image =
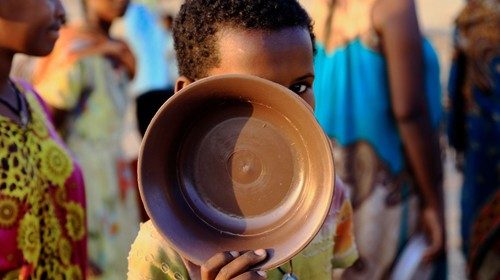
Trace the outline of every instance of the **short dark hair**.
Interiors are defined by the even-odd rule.
[[[186,0],[182,6],[174,22],[173,33],[178,66],[180,75],[196,80],[208,76],[207,70],[216,66],[221,62],[217,48],[217,32],[224,27],[228,27],[237,29],[279,31],[286,28],[300,27],[309,30],[314,50],[315,37],[313,31],[312,21],[308,14],[296,0]]]

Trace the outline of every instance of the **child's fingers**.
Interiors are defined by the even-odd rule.
[[[212,257],[202,265],[200,270],[201,274],[203,280],[215,279],[218,274],[220,269],[232,261],[239,256],[239,252],[225,252],[216,254]]]
[[[264,260],[267,254],[265,250],[259,249],[260,250],[250,251],[238,257],[228,264],[221,268],[217,275],[216,280],[222,280],[231,279],[245,273],[251,267]]]

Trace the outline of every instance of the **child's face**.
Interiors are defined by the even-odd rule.
[[[220,39],[218,40],[219,48],[220,63],[218,67],[209,70],[209,75],[228,74],[232,73],[239,74],[248,74],[258,76],[272,81],[282,85],[288,88],[296,93],[314,109],[314,98],[312,88],[314,79],[313,56],[313,48],[309,32],[303,28],[288,28],[280,31],[244,30],[238,30],[229,28],[225,28],[219,33]]]
[[[48,54],[52,49],[59,35],[59,30],[64,21],[65,14],[63,6],[59,0],[0,0],[0,48],[16,52],[39,56]]]
[[[98,17],[102,19],[107,22],[111,22],[116,19],[124,15],[129,4],[131,0],[87,0],[87,8],[88,10],[96,13]]]

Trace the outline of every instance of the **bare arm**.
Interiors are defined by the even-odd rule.
[[[120,40],[109,40],[100,46],[104,52],[106,54],[117,60],[124,66],[127,73],[129,79],[133,79],[136,73],[136,61],[134,56],[130,49],[126,43]]]
[[[424,228],[428,234],[428,238],[430,242],[430,248],[426,256],[431,258],[437,255],[442,249],[444,235],[441,197],[442,171],[438,138],[431,125],[424,86],[424,65],[421,34],[418,25],[414,2],[410,0],[381,0],[373,14],[378,16],[374,19],[377,30],[381,33],[383,48],[387,61],[391,98],[393,113],[396,119],[407,157],[422,199],[422,209],[421,216]]]

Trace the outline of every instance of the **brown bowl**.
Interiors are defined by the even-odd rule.
[[[139,160],[139,175],[140,192],[148,214],[156,227],[171,246],[193,263],[200,265],[216,253],[224,251],[241,251],[266,248],[270,257],[259,268],[266,270],[281,265],[303,249],[314,237],[324,222],[331,203],[334,185],[333,158],[329,141],[316,121],[312,111],[302,99],[283,86],[257,77],[244,75],[221,75],[200,80],[190,85],[173,96],[159,109],[149,126],[142,144]]]

